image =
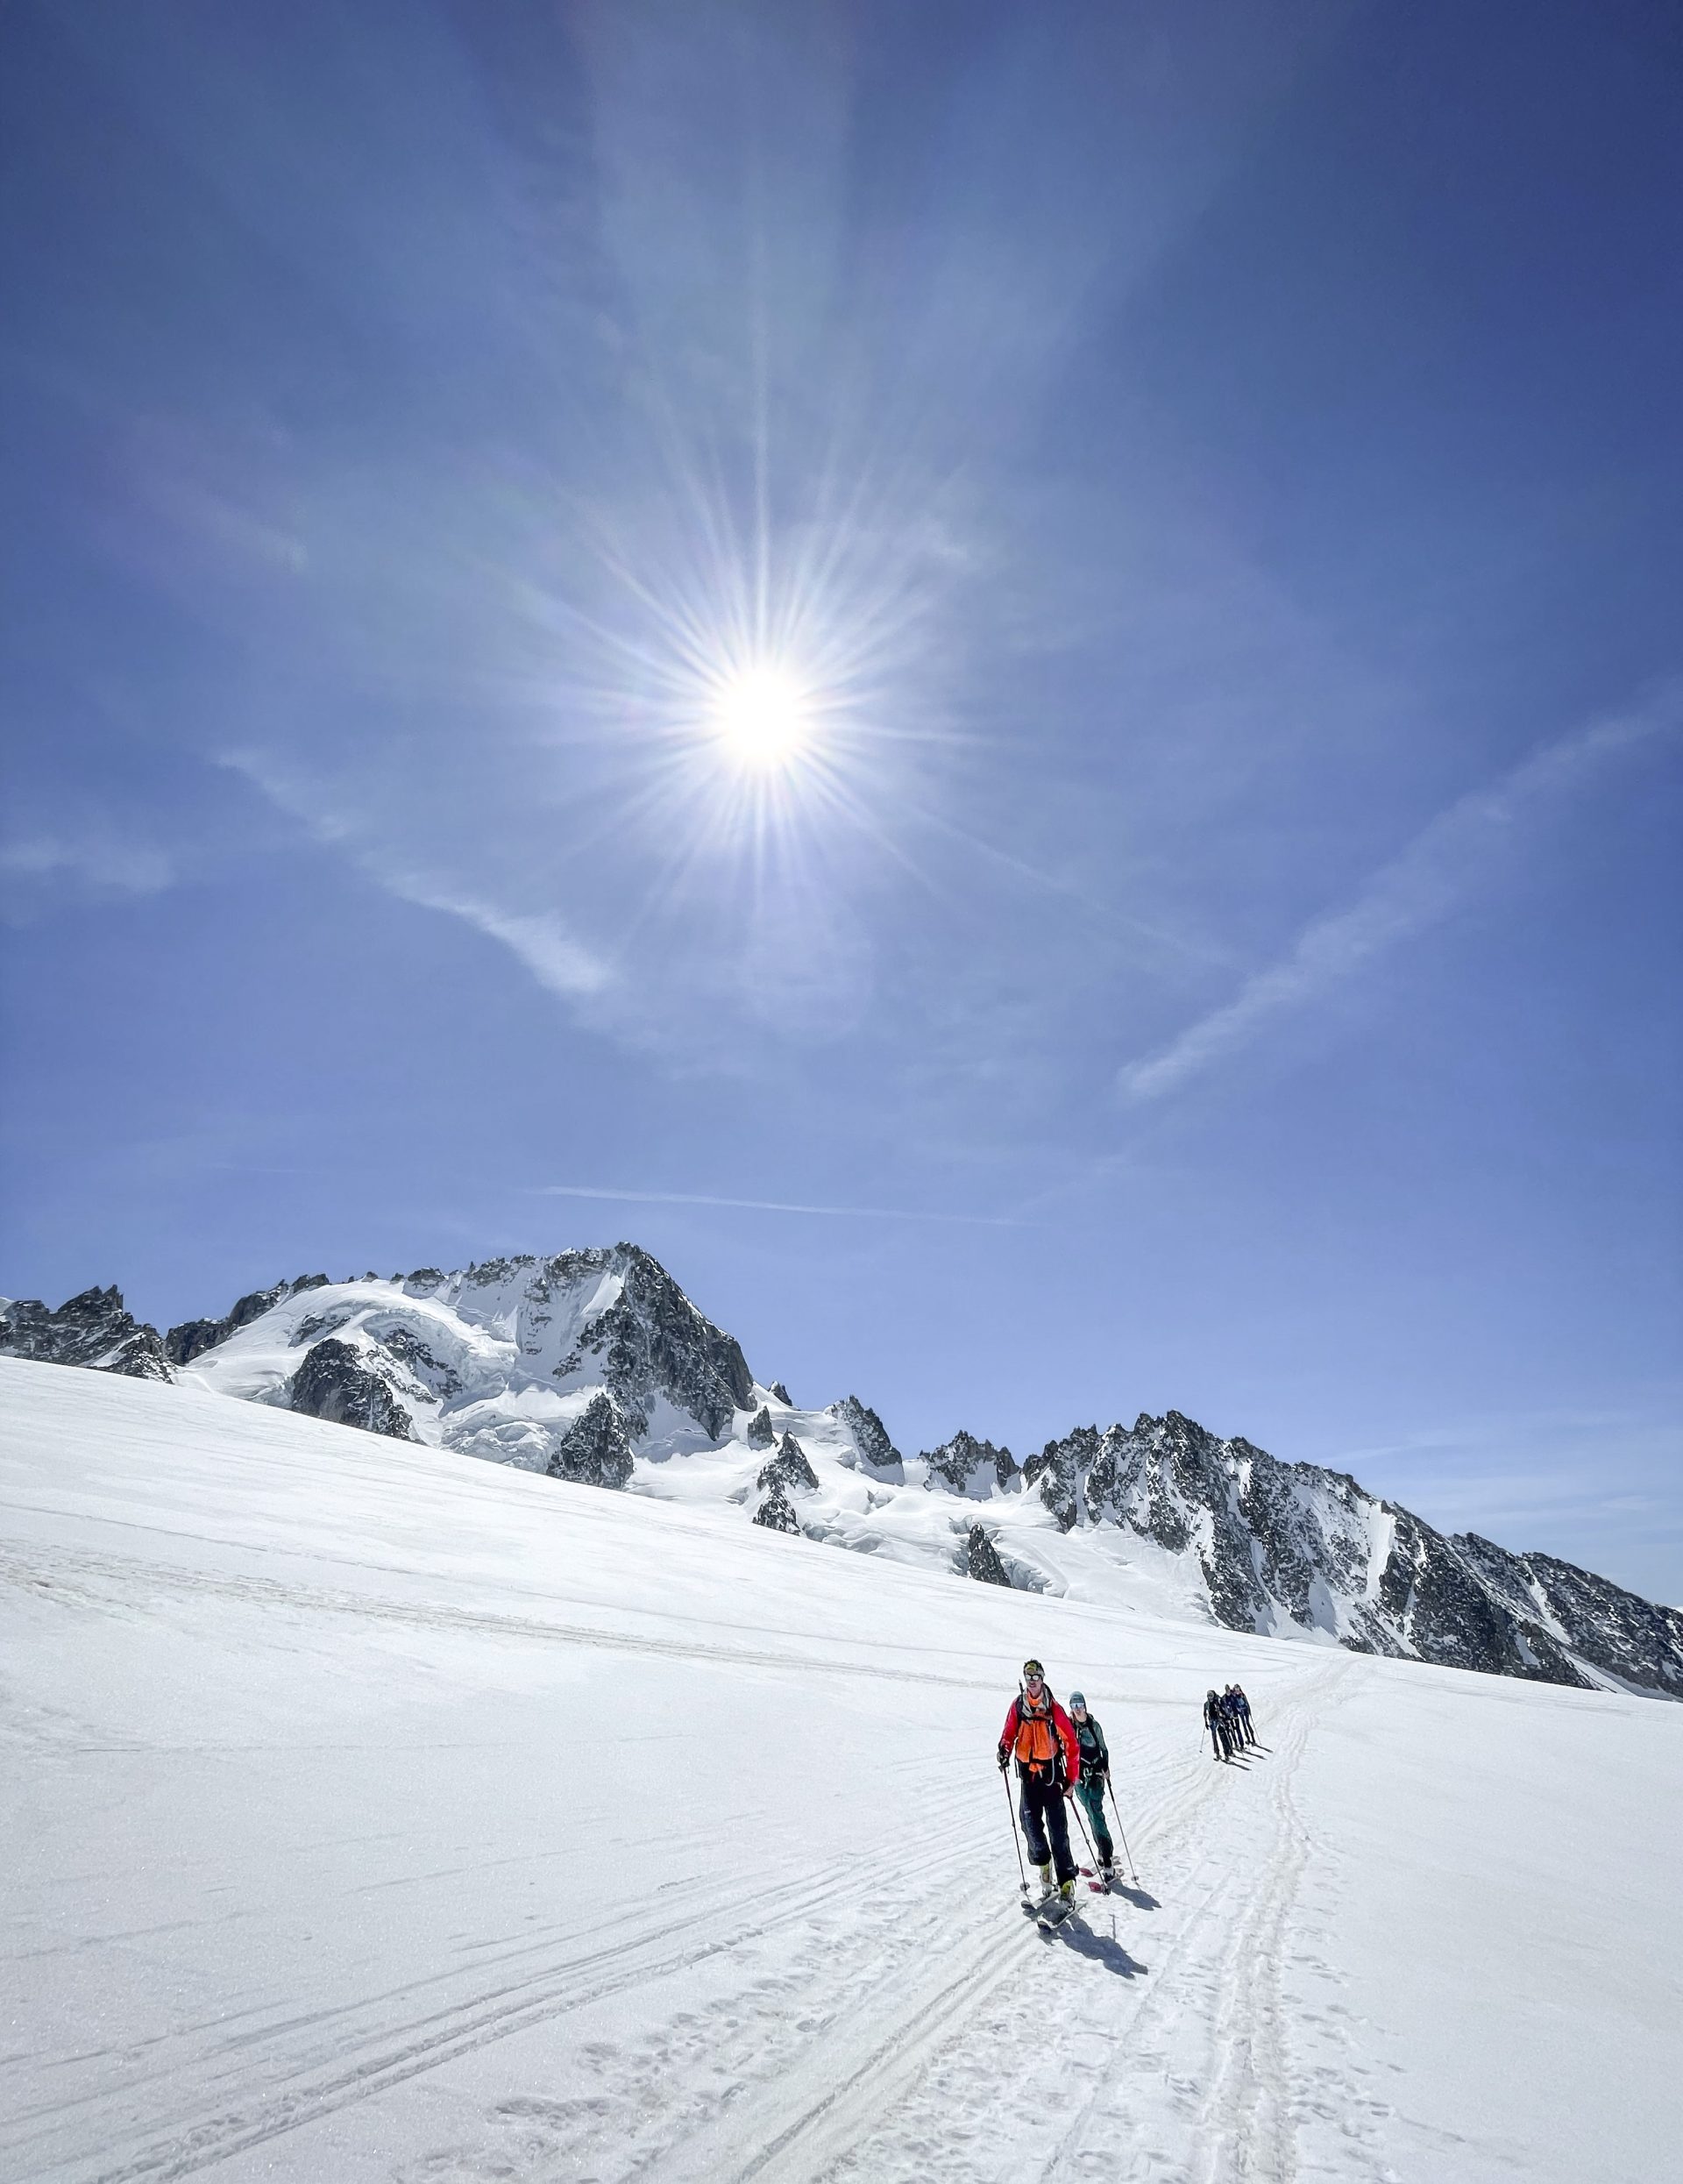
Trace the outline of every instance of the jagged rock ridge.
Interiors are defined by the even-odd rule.
[[[1009,1449],[976,1438],[962,1428],[934,1451],[923,1453],[920,1460],[926,1467],[926,1486],[943,1486],[948,1490],[974,1499],[1011,1489],[1017,1482],[1019,1468]]]
[[[763,1528],[1028,1590],[1145,1603],[1160,1613],[1204,1615],[1229,1627],[1565,1684],[1601,1685],[1683,1699],[1683,1615],[1545,1554],[1514,1554],[1475,1535],[1448,1537],[1335,1470],[1281,1462],[1243,1439],[1221,1440],[1179,1413],[1074,1430],[1019,1463],[1010,1451],[963,1430],[907,1465],[876,1412],[851,1394],[821,1411],[797,1411],[781,1384],[756,1384],[737,1343],[702,1315],[658,1263],[634,1245],[340,1282],[305,1276],[242,1297],[226,1315],[158,1332],[132,1319],[117,1290],[89,1290],[60,1308],[0,1300],[0,1353],[196,1385],[592,1485],[739,1506]]]
[[[166,1353],[171,1364],[181,1365],[224,1341],[237,1330],[254,1321],[284,1298],[309,1289],[325,1287],[328,1278],[323,1273],[300,1277],[241,1297],[222,1319],[192,1320],[170,1327],[165,1339]]]
[[[1047,1446],[1022,1467],[1023,1490],[1036,1493],[1061,1530],[1111,1525],[1177,1556],[1196,1558],[1213,1618],[1230,1628],[1283,1634],[1289,1626],[1359,1650],[1587,1688],[1595,1682],[1587,1665],[1630,1687],[1683,1699],[1683,1616],[1546,1555],[1514,1555],[1474,1536],[1446,1537],[1405,1510],[1367,1493],[1349,1475],[1304,1463],[1283,1463],[1242,1439],[1222,1441],[1175,1411],[1158,1419],[1142,1414],[1132,1429],[1083,1427]]]
[[[107,1371],[143,1379],[167,1380],[171,1377],[168,1360],[156,1327],[134,1320],[117,1287],[89,1288],[53,1311],[38,1298],[0,1302],[0,1353],[29,1360]]]

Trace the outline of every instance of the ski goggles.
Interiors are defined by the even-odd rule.
[[[1031,1659],[1024,1663],[1022,1672],[1026,1681],[1042,1681],[1045,1677],[1042,1665],[1039,1661]]]

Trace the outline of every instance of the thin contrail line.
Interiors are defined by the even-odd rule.
[[[791,1214],[869,1219],[884,1219],[977,1226],[1024,1227],[1034,1225],[1008,1217],[975,1215],[936,1211],[760,1200],[720,1195],[600,1187],[550,1185],[537,1186],[538,1193],[583,1199],[650,1205],[671,1205],[759,1211]]]

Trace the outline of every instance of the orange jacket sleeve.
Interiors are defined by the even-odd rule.
[[[1054,1723],[1062,1744],[1064,1758],[1066,1783],[1072,1788],[1079,1782],[1081,1775],[1080,1746],[1072,1720],[1062,1705],[1055,1703],[1053,1708]]]

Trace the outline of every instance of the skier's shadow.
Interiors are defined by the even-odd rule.
[[[1112,1939],[1095,1933],[1077,1917],[1069,1918],[1056,1930],[1053,1939],[1062,1941],[1066,1947],[1099,1964],[1115,1974],[1131,1979],[1147,1974],[1149,1967],[1131,1957],[1126,1949]]]
[[[1109,1893],[1123,1897],[1136,1908],[1142,1910],[1154,1910],[1161,1907],[1160,1901],[1139,1886],[1125,1886],[1112,1882]]]

